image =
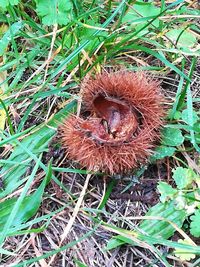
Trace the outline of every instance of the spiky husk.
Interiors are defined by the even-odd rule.
[[[144,73],[140,72],[136,73],[125,71],[121,72],[100,74],[93,78],[86,78],[83,82],[81,87],[83,94],[83,111],[90,111],[91,116],[95,117],[95,113],[94,100],[100,95],[121,101],[137,111],[139,124],[137,131],[131,137],[128,141],[116,141],[112,139],[110,142],[99,142],[85,131],[83,126],[85,122],[92,127],[93,120],[72,115],[68,117],[61,127],[61,132],[63,144],[67,150],[69,158],[75,160],[88,169],[96,171],[101,171],[112,174],[119,173],[126,173],[142,164],[146,162],[152,150],[155,145],[155,141],[159,139],[159,130],[162,125],[162,119],[164,114],[164,110],[162,106],[163,100],[160,89],[159,82],[153,79]]]

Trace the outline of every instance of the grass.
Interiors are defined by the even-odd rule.
[[[200,182],[199,147],[200,142],[199,83],[199,23],[200,13],[196,2],[180,0],[174,1],[113,1],[68,1],[68,8],[51,5],[50,9],[41,1],[0,1],[0,12],[0,136],[1,153],[0,164],[1,189],[0,194],[0,242],[1,266],[170,266],[199,266],[200,246],[198,225],[199,221]],[[160,79],[168,108],[168,112],[161,142],[147,165],[125,177],[108,177],[100,173],[90,173],[75,163],[68,160],[56,135],[57,128],[65,116],[76,111],[77,103],[80,99],[79,84],[88,73],[98,73],[104,69],[125,69],[137,71],[145,70]],[[57,17],[56,10],[60,12]]]

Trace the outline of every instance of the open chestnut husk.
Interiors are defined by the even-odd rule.
[[[160,129],[163,124],[164,109],[163,106],[163,97],[159,82],[142,72],[120,71],[119,72],[105,73],[99,74],[94,77],[85,78],[81,84],[82,94],[82,104],[80,116],[71,115],[65,120],[60,128],[61,137],[64,148],[66,148],[69,158],[78,162],[89,170],[105,172],[111,174],[127,173],[147,161],[156,143],[160,136]]]

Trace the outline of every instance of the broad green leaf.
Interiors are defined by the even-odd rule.
[[[171,237],[174,233],[176,230],[168,221],[170,221],[174,223],[179,227],[181,227],[184,221],[187,216],[186,212],[183,210],[176,210],[174,205],[174,201],[169,201],[171,202],[159,203],[149,209],[149,211],[144,215],[147,216],[155,216],[164,218],[166,220],[152,220],[150,219],[144,220],[140,223],[139,228],[147,234],[154,237],[167,239]]]
[[[177,167],[177,168],[172,170],[173,174],[173,176],[172,176],[178,188],[181,189],[187,188],[188,185],[191,185],[192,181],[194,180],[196,176],[194,172],[190,169],[185,168],[181,167]]]
[[[171,30],[166,33],[166,35],[173,43],[174,45],[175,43],[178,48],[190,48],[197,44],[197,39],[195,35],[190,31],[188,30],[190,29],[186,29],[179,27],[181,28],[173,29]]]
[[[17,35],[24,25],[25,24],[21,21],[20,21],[13,23],[11,26],[3,36],[1,40],[0,41],[0,56],[2,56],[6,50],[6,49],[8,45],[11,41],[14,36]]]
[[[182,116],[181,116],[183,121],[187,124],[190,125],[190,120],[189,116],[191,115],[188,114],[188,110],[186,109],[182,111]],[[192,116],[193,114],[193,124],[195,124],[199,119],[198,115],[197,114],[194,110]]]
[[[163,158],[172,156],[176,150],[174,147],[162,146],[158,146],[160,147],[157,147],[154,154],[151,158],[153,160],[161,159]]]
[[[42,21],[44,25],[46,25],[50,26],[56,24],[63,25],[67,25],[67,24],[70,20],[70,16],[72,8],[72,2],[69,0],[36,0],[37,5],[37,9],[36,10],[38,14],[38,15],[42,17]]]
[[[161,194],[160,199],[161,202],[163,203],[169,200],[169,199],[173,199],[174,196],[177,192],[177,190],[173,188],[171,188],[173,187],[165,182],[160,181],[157,188],[158,188],[159,193]]]
[[[174,128],[170,128],[169,127],[165,128],[162,132],[163,140],[162,138],[162,143],[163,145],[172,146],[179,146],[183,143],[184,139],[184,138],[180,129]]]
[[[195,237],[200,237],[200,210],[196,210],[194,215],[189,218],[193,221],[190,224],[190,233]]]
[[[152,2],[146,3],[143,2],[145,1],[137,1],[137,2],[133,4],[134,5],[130,7],[126,15],[123,17],[122,22],[125,23],[129,24],[135,31],[140,31],[138,30],[142,29],[139,34],[137,35],[139,36],[149,32],[149,29],[147,28],[154,28],[152,29],[159,27],[159,19],[155,19],[149,26],[144,29],[141,28],[143,28],[147,21],[149,21],[159,14],[160,12],[160,8],[156,7]]]

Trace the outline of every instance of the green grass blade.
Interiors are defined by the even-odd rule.
[[[89,39],[85,41],[76,49],[56,68],[51,76],[51,80],[52,79],[60,73],[74,57],[75,57],[90,43],[93,38],[101,32],[101,30],[96,30],[89,38]],[[111,16],[101,25],[101,28],[106,28],[112,21],[118,13],[123,7],[126,1],[127,0],[123,0],[115,10]]]
[[[4,178],[5,190],[0,193],[0,197],[4,197],[6,191],[6,194],[13,191],[15,185],[18,186],[18,182],[21,178],[26,172],[28,167],[27,165],[33,158],[36,162],[38,160],[37,156],[41,153],[46,150],[51,139],[54,135],[57,130],[52,127],[56,127],[69,112],[72,112],[75,107],[75,102],[72,102],[56,114],[53,119],[50,120],[47,125],[39,126],[37,131],[33,133],[25,138],[20,142],[16,139],[17,140],[11,140],[17,145],[16,147],[8,159],[10,161],[26,162],[26,165],[21,165],[5,164],[1,170],[0,173]],[[46,166],[40,162],[40,167],[41,165],[47,171]],[[55,180],[60,184],[58,180],[54,177]]]

